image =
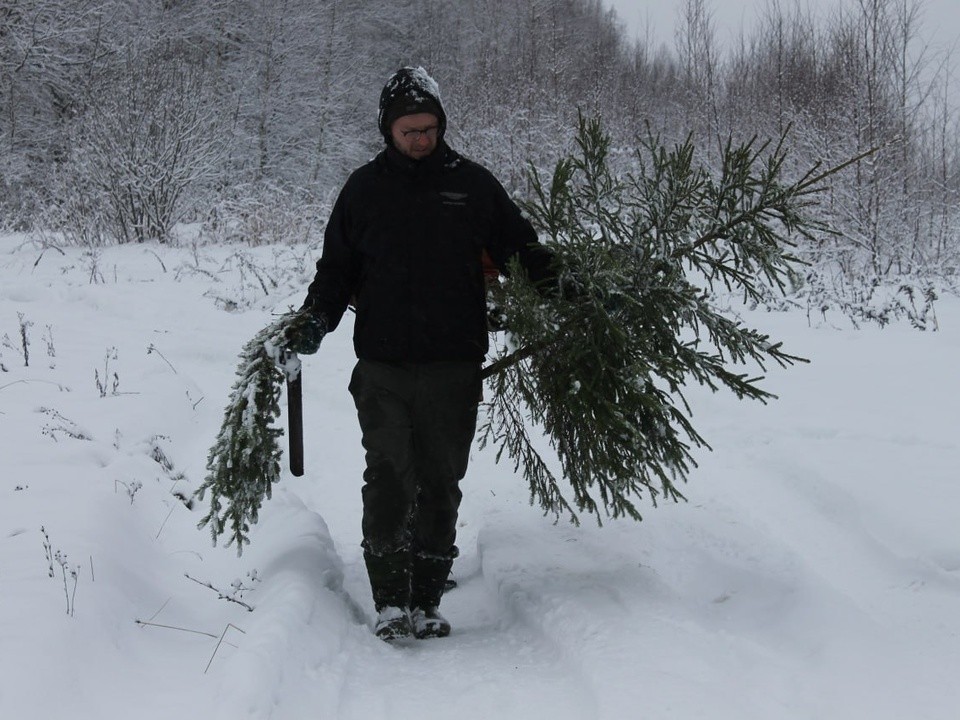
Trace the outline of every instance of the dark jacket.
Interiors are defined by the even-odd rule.
[[[507,269],[508,260],[516,255],[534,282],[550,281],[552,253],[538,243],[536,233],[493,175],[481,166],[458,155],[441,141],[433,154],[419,161],[411,160],[390,146],[350,176],[335,204],[326,229],[322,255],[303,307],[326,316],[329,330],[336,328],[351,298],[355,299],[357,314],[353,341],[358,358],[390,362],[426,362],[450,360],[483,360],[488,346],[482,253],[484,248],[499,268]]]

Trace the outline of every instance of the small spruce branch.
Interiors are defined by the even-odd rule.
[[[286,378],[284,372],[278,367],[275,349],[283,345],[282,336],[293,315],[287,313],[256,334],[243,348],[221,427],[207,460],[207,476],[194,495],[201,501],[209,491],[210,497],[209,512],[200,520],[199,527],[209,526],[214,545],[222,534],[227,534],[227,546],[235,543],[239,556],[245,544],[249,544],[250,527],[257,522],[263,501],[272,497],[272,486],[280,479],[280,459],[282,452],[278,441],[284,431],[275,425],[280,413],[279,397]]]

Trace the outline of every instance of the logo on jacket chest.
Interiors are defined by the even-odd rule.
[[[441,201],[443,205],[450,206],[466,206],[467,204],[468,194],[463,192],[445,191],[440,191]]]

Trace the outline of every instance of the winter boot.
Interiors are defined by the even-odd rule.
[[[430,607],[416,607],[412,609],[410,616],[413,634],[419,639],[449,636],[451,629],[450,624],[440,613],[436,606]]]
[[[408,637],[413,633],[410,614],[407,609],[394,606],[388,606],[379,611],[375,627],[375,634],[378,638],[387,641]]]
[[[442,637],[449,635],[451,629],[450,624],[439,612],[438,608],[453,561],[453,557],[446,557],[422,554],[415,554],[412,562],[411,585],[411,616],[414,634],[419,638]]]
[[[410,552],[406,549],[380,555],[365,549],[364,558],[368,573],[375,607],[378,614],[375,630],[377,636],[387,640],[411,635],[411,629],[408,610],[410,602]]]

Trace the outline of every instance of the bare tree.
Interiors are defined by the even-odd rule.
[[[718,76],[719,72],[714,21],[706,0],[685,0],[679,11],[675,42],[683,82],[691,101],[689,105],[702,108],[699,119],[710,134],[718,135],[720,131],[720,121],[718,107]]]
[[[15,220],[26,224],[44,201],[50,160],[62,158],[66,149],[63,142],[64,130],[79,110],[80,99],[85,89],[103,68],[114,49],[108,24],[111,3],[88,0],[36,0],[26,3],[13,0],[0,0],[0,155],[0,222]]]

